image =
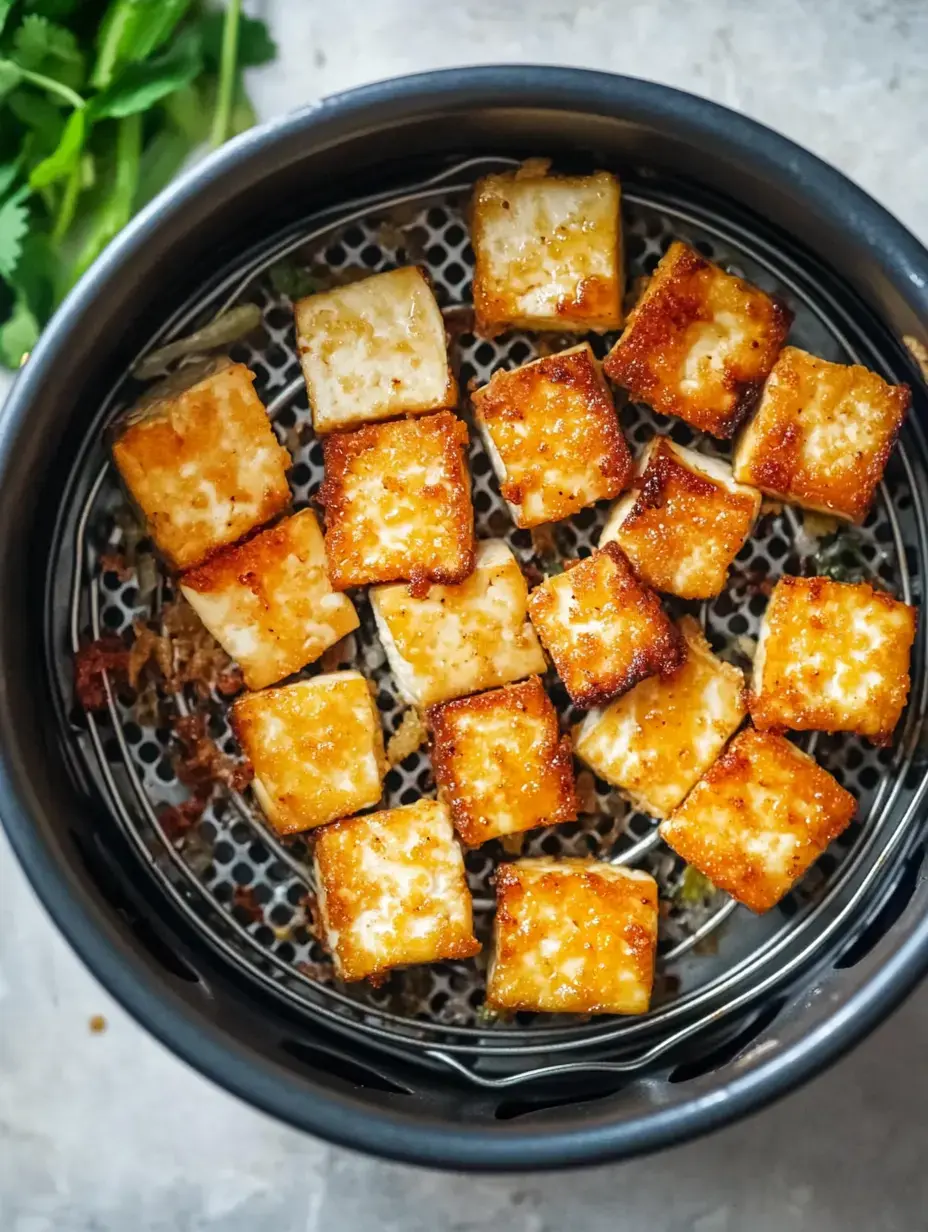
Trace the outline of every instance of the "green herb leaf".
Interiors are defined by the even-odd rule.
[[[20,255],[11,281],[18,298],[22,298],[35,317],[40,321],[46,320],[54,305],[54,287],[59,273],[60,261],[57,251],[52,247],[48,237],[32,230],[25,237]]]
[[[119,70],[126,65],[143,61],[167,41],[190,6],[190,0],[115,0],[109,7],[101,25],[97,40],[98,54],[90,83],[97,89],[105,89],[112,83]]]
[[[7,281],[11,279],[21,253],[23,239],[28,229],[29,210],[25,202],[29,195],[28,186],[23,186],[11,195],[0,207],[0,276]]]
[[[1,33],[11,10],[13,6],[14,0],[0,0],[0,33]]]
[[[39,323],[23,299],[16,299],[12,314],[0,328],[0,361],[10,368],[19,368],[23,358],[34,346],[39,336]]]
[[[96,98],[91,105],[95,118],[123,118],[148,110],[157,102],[193,81],[203,68],[199,33],[191,28],[182,31],[169,50],[163,55],[145,63],[133,64],[124,69],[110,87]]]
[[[260,66],[270,62],[276,58],[278,50],[266,24],[261,20],[242,15],[238,31],[237,65],[241,69]],[[201,24],[204,60],[208,68],[218,71],[220,65],[224,20],[224,14],[220,11],[207,13]]]
[[[308,295],[313,294],[323,289],[319,281],[305,268],[285,259],[279,262],[270,269],[269,274],[272,285],[277,293],[288,296],[292,300],[296,300]]]
[[[715,893],[715,887],[709,879],[693,866],[687,865],[674,895],[681,904],[692,907],[704,906],[709,902]]]
[[[33,156],[38,152],[40,157],[54,149],[60,140],[67,116],[62,112],[61,106],[47,97],[29,89],[17,89],[7,97],[6,106],[13,115],[39,138],[38,149],[34,145],[30,147],[29,155]]]
[[[24,6],[27,12],[32,12],[53,19],[58,19],[69,16],[76,9],[78,0],[25,0]]]
[[[130,114],[121,119],[118,126],[114,168],[110,190],[103,198],[96,212],[72,271],[71,282],[76,281],[89,267],[107,245],[129,221],[138,185],[141,147],[141,118],[139,114]]]
[[[11,185],[19,170],[19,160],[14,160],[7,163],[0,165],[0,199],[3,195]]]
[[[30,14],[23,18],[13,37],[14,57],[21,67],[28,69],[37,69],[48,58],[71,63],[82,62],[82,57],[75,35],[68,29],[52,22],[45,16]]]
[[[135,210],[140,209],[158,194],[175,176],[191,151],[192,145],[185,133],[171,127],[165,127],[155,134],[145,147],[141,157],[139,180],[134,205]]]
[[[9,60],[0,59],[0,99],[18,86],[23,79],[21,71],[17,65]]]
[[[39,163],[30,173],[29,184],[34,191],[48,186],[72,174],[78,166],[84,143],[87,128],[86,117],[86,109],[74,110],[65,125],[59,144],[51,155]]]

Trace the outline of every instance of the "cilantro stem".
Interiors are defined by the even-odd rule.
[[[81,166],[80,159],[76,159],[68,175],[62,197],[60,202],[51,236],[52,241],[56,243],[62,240],[73,220],[81,185]]]
[[[216,108],[210,143],[215,148],[223,144],[228,138],[236,79],[239,28],[241,15],[242,0],[228,0],[223,27],[219,79]]]
[[[58,95],[76,109],[83,109],[85,105],[85,100],[71,88],[60,82],[41,74],[17,66],[17,70],[21,79],[49,92]]]

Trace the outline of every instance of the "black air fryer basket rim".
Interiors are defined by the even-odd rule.
[[[928,966],[928,913],[913,900],[892,932],[850,971],[842,972],[839,994],[825,1006],[826,997],[784,1022],[776,1048],[746,1060],[720,1091],[711,1074],[667,1089],[658,1109],[618,1120],[614,1111],[592,1104],[581,1124],[560,1130],[538,1122],[452,1126],[417,1111],[372,1104],[358,1097],[305,1083],[199,1013],[151,965],[147,967],[66,860],[35,786],[25,773],[23,700],[0,683],[0,809],[9,837],[26,874],[62,932],[103,985],[157,1038],[216,1083],[284,1120],[340,1143],[408,1162],[457,1168],[508,1169],[589,1163],[658,1148],[718,1126],[782,1094],[841,1055],[884,1017],[909,992]],[[854,282],[856,253],[876,259],[885,288],[913,323],[928,316],[928,253],[898,222],[842,175],[769,129],[709,102],[651,83],[582,70],[501,66],[442,71],[361,87],[248,132],[180,179],[130,224],[68,298],[42,337],[0,417],[0,528],[21,525],[29,455],[43,447],[27,429],[30,411],[40,398],[50,398],[68,350],[81,345],[82,326],[118,284],[142,285],[189,216],[261,179],[284,160],[299,160],[301,146],[332,147],[366,129],[388,130],[426,115],[511,109],[603,115],[683,138],[697,155],[729,166],[757,209],[767,184],[792,197],[815,227],[843,244]],[[0,588],[23,581],[16,540],[8,531],[0,539]],[[5,604],[0,612],[0,652],[5,662],[19,637]]]

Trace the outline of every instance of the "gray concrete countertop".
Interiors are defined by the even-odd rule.
[[[710,1138],[649,1159],[579,1174],[485,1179],[428,1173],[372,1161],[308,1139],[247,1108],[197,1076],[142,1032],[104,993],[59,938],[0,839],[0,1231],[5,1232],[462,1232],[493,1227],[513,1232],[685,1232],[918,1232],[928,1226],[928,1079],[924,1057],[928,1026],[928,990],[922,990],[862,1047],[827,1074],[773,1108]],[[361,0],[335,7],[317,0],[281,0],[251,7],[270,19],[282,51],[279,64],[252,75],[252,92],[264,117],[344,87],[404,72],[477,62],[557,62],[649,77],[711,97],[776,127],[846,171],[928,241],[928,9],[923,0],[704,0],[462,0],[448,7],[431,0]],[[104,1016],[105,1031],[90,1030],[95,1015]]]

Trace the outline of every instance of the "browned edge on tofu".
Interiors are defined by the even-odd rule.
[[[788,333],[794,314],[780,299],[723,270],[681,241],[674,241],[660,262],[647,289],[630,314],[623,334],[604,360],[604,371],[608,377],[662,413],[676,416],[722,439],[730,439],[758,400],[765,380]],[[769,337],[763,358],[763,376],[748,380],[729,364],[725,364],[723,384],[734,396],[733,408],[726,414],[708,413],[700,424],[690,400],[666,389],[661,376],[653,371],[652,357],[663,355],[678,331],[697,321],[705,319],[703,299],[691,285],[696,274],[709,269],[717,270],[719,276],[729,279],[770,304]],[[758,350],[756,339],[751,348]]]
[[[560,733],[556,712],[537,674],[523,681],[479,694],[435,704],[426,710],[426,719],[431,732],[430,753],[436,784],[447,793],[446,798],[456,828],[466,845],[476,847],[485,842],[482,826],[475,821],[467,799],[461,795],[455,770],[455,739],[454,716],[462,712],[478,714],[497,710],[501,703],[501,694],[505,694],[505,704],[544,720],[546,728],[545,748],[542,754],[546,768],[556,781],[558,807],[536,825],[546,826],[575,821],[577,816],[572,747],[569,735]]]

